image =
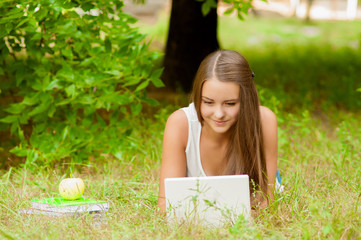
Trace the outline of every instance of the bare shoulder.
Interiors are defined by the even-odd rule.
[[[168,118],[164,134],[169,136],[168,137],[171,139],[176,139],[184,146],[186,146],[188,138],[188,120],[186,115],[184,111],[180,109],[172,113]]]
[[[180,109],[172,113],[168,118],[167,122],[167,126],[171,127],[175,127],[176,129],[181,130],[183,131],[188,129],[188,122],[187,117],[184,111]]]
[[[167,122],[171,122],[187,124],[187,119],[186,115],[184,111],[180,109],[179,109],[175,111],[168,117],[168,118]]]
[[[268,108],[264,106],[260,106],[260,110],[261,120],[263,124],[266,123],[277,123],[277,119],[275,114]]]

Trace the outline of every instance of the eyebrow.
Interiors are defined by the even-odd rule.
[[[235,99],[230,99],[223,101],[226,102],[232,101],[236,101],[240,100],[237,98]],[[214,101],[214,100],[205,96],[201,96],[202,98],[206,98],[205,99]]]

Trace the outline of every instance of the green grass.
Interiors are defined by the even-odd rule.
[[[244,21],[239,21],[233,17],[221,17],[219,21],[219,39],[224,47],[239,49],[244,47],[251,47],[267,51],[269,43],[288,45],[295,45],[299,46],[312,44],[319,45],[329,44],[333,47],[337,48],[344,47],[349,47],[359,49],[361,37],[360,21],[314,21],[306,24],[303,20],[291,18],[258,18],[250,16]]]
[[[156,212],[158,185],[162,138],[165,121],[170,113],[187,102],[185,95],[172,94],[170,101],[162,100],[160,107],[149,109],[134,121],[134,126],[138,126],[129,138],[130,143],[121,161],[109,156],[104,160],[92,159],[86,164],[58,164],[52,168],[41,166],[31,169],[16,167],[0,171],[0,239],[361,239],[361,233],[361,132],[360,127],[361,115],[357,107],[357,95],[352,92],[360,81],[360,51],[347,46],[361,31],[356,27],[359,22],[317,22],[312,25],[320,28],[326,34],[315,38],[303,37],[297,32],[287,33],[288,28],[303,29],[303,23],[293,19],[260,19],[250,18],[243,22],[227,19],[221,19],[222,46],[241,51],[249,60],[255,72],[262,103],[272,109],[277,115],[279,127],[279,166],[285,191],[276,196],[275,200],[266,211],[262,211],[249,223],[240,221],[233,226],[210,229],[200,226],[168,226],[164,218]],[[96,199],[109,201],[108,226],[94,227],[90,218],[53,218],[41,216],[26,216],[19,214],[19,210],[28,207],[32,198],[57,196],[60,180],[71,175],[84,179],[86,186],[85,195]],[[144,27],[142,31],[149,31],[150,36],[161,46],[160,40],[165,36],[163,32],[167,24],[163,21],[156,25]],[[249,40],[253,33],[263,42],[252,46]],[[280,36],[281,42],[272,42],[272,33]],[[229,34],[239,28],[239,36]]]
[[[256,238],[283,239],[357,239],[361,238],[361,210],[360,206],[361,196],[361,167],[359,163],[361,146],[360,115],[348,112],[339,111],[329,115],[311,116],[307,110],[292,114],[278,111],[279,131],[279,168],[282,175],[285,191],[278,195],[268,210],[259,213],[252,223],[239,222],[232,226],[227,226],[216,229],[209,229],[199,226],[168,226],[164,218],[156,213],[156,208],[161,150],[162,133],[166,117],[174,109],[169,107],[158,111],[155,118],[139,119],[140,128],[132,136],[133,150],[129,150],[121,162],[110,157],[104,162],[91,161],[86,165],[75,165],[72,169],[58,170],[62,168],[49,169],[43,168],[28,170],[21,168],[14,168],[2,171],[0,197],[0,237],[11,239],[174,239],[252,239]],[[65,175],[69,176],[70,172],[84,180],[87,187],[84,195],[94,198],[108,201],[110,205],[108,225],[100,228],[92,226],[90,219],[62,218],[52,218],[41,216],[23,216],[18,211],[29,206],[29,201],[33,198],[56,196],[59,182]]]

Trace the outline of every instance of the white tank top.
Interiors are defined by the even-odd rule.
[[[187,107],[182,108],[186,115],[188,120],[188,138],[187,145],[185,150],[187,162],[187,177],[202,177],[206,176],[201,163],[200,150],[200,138],[202,126],[198,119],[197,113],[193,102]],[[280,183],[280,179],[276,178],[276,189],[279,193],[283,191],[283,187]]]
[[[197,114],[194,104],[195,103],[191,103],[188,107],[182,108],[186,115],[188,120],[188,140],[186,150],[185,150],[187,162],[187,177],[195,177],[206,176],[206,175],[202,167],[200,153],[200,140],[201,130],[202,126],[198,119]]]

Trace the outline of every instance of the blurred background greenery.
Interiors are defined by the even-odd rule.
[[[306,108],[312,111],[321,111],[325,112],[340,109],[358,110],[361,105],[361,92],[356,90],[361,87],[361,20],[352,21],[329,19],[318,19],[307,21],[301,18],[284,16],[267,12],[256,15],[252,13],[242,22],[235,16],[219,16],[218,27],[218,38],[221,48],[237,50],[246,57],[256,75],[255,81],[262,93],[268,95],[263,99],[262,104],[269,105],[267,99],[272,95],[279,99],[280,107],[287,111]],[[163,9],[153,21],[145,18],[137,23],[140,31],[146,34],[152,50],[164,53],[167,36],[169,17],[167,10]],[[162,58],[157,64],[162,65]]]

